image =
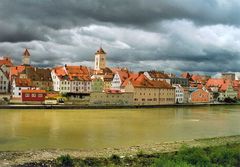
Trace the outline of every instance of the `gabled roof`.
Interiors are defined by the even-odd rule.
[[[24,53],[22,54],[25,56],[30,56],[30,54],[28,50],[29,49],[25,49]]]
[[[53,69],[56,74],[60,80],[64,80],[77,81],[91,81],[90,74],[88,67],[84,66],[68,66],[67,65],[63,66],[57,67]]]
[[[125,83],[124,81],[123,86],[125,86],[129,83],[127,82],[131,82],[131,83],[134,87],[141,88],[155,88],[172,89],[176,89],[174,88],[169,84],[165,81],[163,81],[149,80],[144,74],[138,73],[133,73],[135,74],[131,74],[129,78],[125,80]]]
[[[19,73],[22,74],[26,74],[28,78],[32,80],[33,81],[52,81],[51,73],[51,69],[47,68],[41,68],[29,66],[26,66],[24,70],[21,72]]]
[[[4,76],[8,79],[9,79],[9,74],[5,72],[0,68],[0,72],[3,73]]]
[[[224,79],[220,78],[211,78],[207,81],[206,86],[209,87],[221,87],[224,83],[225,82]]]
[[[32,87],[32,83],[30,79],[24,78],[17,78],[15,79],[16,87]]]
[[[0,68],[2,65],[6,65],[8,67],[12,67],[13,65],[11,58],[7,57],[2,57],[4,58],[0,60]]]
[[[224,82],[221,86],[219,90],[221,92],[225,92],[228,88],[228,87],[232,85],[232,82],[229,80],[224,80]]]
[[[20,72],[21,73],[26,67],[27,66],[14,66],[16,67],[11,67],[10,70],[10,77],[14,76],[18,76]]]
[[[100,50],[97,50],[95,54],[106,54],[106,53],[102,48],[101,46],[99,49]]]
[[[131,76],[129,75],[133,73],[131,71],[130,73],[127,69],[121,68],[116,68],[112,70],[114,71],[114,73],[119,75],[122,85],[123,84],[125,80],[129,78]]]
[[[189,79],[191,76],[188,72],[185,72],[181,74],[181,77]]]
[[[159,71],[148,71],[148,75],[149,74],[151,78],[156,79],[169,79],[169,76],[163,72]]]

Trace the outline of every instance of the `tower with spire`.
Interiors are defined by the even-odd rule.
[[[30,54],[28,50],[29,49],[25,49],[24,54],[23,52],[22,64],[25,65],[30,65]]]
[[[106,52],[101,48],[103,47],[100,47],[95,54],[95,63],[94,70],[98,70],[96,71],[106,68]]]

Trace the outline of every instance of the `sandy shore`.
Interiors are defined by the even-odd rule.
[[[190,147],[207,147],[224,145],[229,144],[240,143],[240,135],[236,136],[232,136],[201,139],[196,139],[184,141],[158,143],[147,145],[141,145],[128,147],[116,148],[109,148],[90,150],[40,150],[18,151],[0,151],[0,166],[2,167],[22,164],[30,162],[37,162],[43,160],[52,160],[62,155],[68,154],[73,157],[85,158],[86,157],[109,157],[113,154],[116,154],[120,156],[128,156],[135,155],[141,151],[147,154],[150,154],[158,152],[162,153],[166,152],[170,152],[177,151],[182,145],[186,145]]]

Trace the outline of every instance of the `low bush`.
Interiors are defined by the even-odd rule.
[[[114,154],[110,157],[110,161],[117,165],[121,164],[121,159],[118,155]]]
[[[63,155],[59,157],[56,159],[56,162],[57,166],[58,166],[61,167],[59,166],[64,167],[72,167],[73,165],[73,159],[69,156],[71,155]]]

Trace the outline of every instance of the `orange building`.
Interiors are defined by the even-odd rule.
[[[206,90],[200,89],[196,89],[198,90],[193,91],[190,96],[190,102],[195,103],[209,103],[210,101],[210,93]]]

